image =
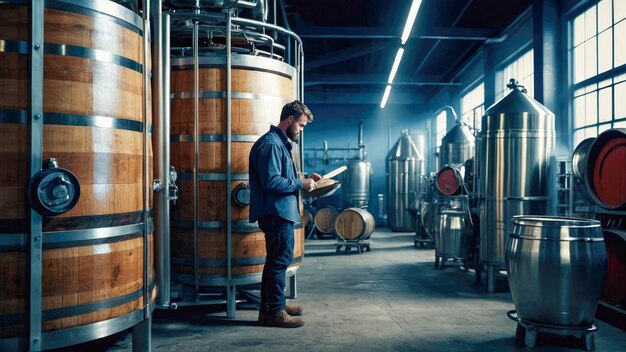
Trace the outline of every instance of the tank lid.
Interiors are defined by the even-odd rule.
[[[458,122],[451,130],[447,132],[445,136],[442,139],[442,145],[447,144],[467,144],[474,145],[475,141],[475,137],[471,132],[469,126],[462,122]]]
[[[510,84],[506,86],[512,89],[510,93],[491,106],[485,111],[485,115],[490,116],[515,113],[515,114],[526,113],[533,115],[554,115],[550,110],[540,103],[535,100],[526,93],[526,90],[523,86],[519,85],[512,79]]]
[[[413,141],[409,129],[401,130],[401,136],[391,149],[387,155],[387,160],[409,160],[407,159],[423,160],[423,157],[416,145]]]
[[[548,240],[570,240],[603,241],[602,229],[599,221],[591,219],[562,217],[531,215],[518,215],[512,217],[512,224],[511,237]]]

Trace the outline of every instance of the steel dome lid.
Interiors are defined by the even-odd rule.
[[[442,139],[442,144],[467,144],[474,145],[475,141],[475,137],[471,132],[469,126],[461,122],[457,122],[457,124],[449,131],[446,134]]]
[[[506,86],[512,89],[510,93],[500,100],[491,106],[485,111],[485,115],[491,116],[503,114],[519,114],[524,113],[530,115],[554,115],[550,110],[527,94],[525,88],[524,88],[516,83],[511,83]]]
[[[413,140],[408,129],[406,129],[401,131],[401,135],[400,137],[391,149],[387,155],[387,160],[408,160],[412,159],[419,160],[423,160],[423,157]]]
[[[542,133],[555,134],[555,116],[551,111],[528,95],[523,87],[513,82],[506,87],[512,88],[511,92],[486,110],[483,116],[480,134],[483,136],[498,132],[496,131],[509,130],[539,131]]]

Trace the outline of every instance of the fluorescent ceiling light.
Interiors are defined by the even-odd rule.
[[[404,48],[399,48],[395,57],[395,58],[388,80],[388,84],[392,83],[396,74],[400,63],[404,52]]]
[[[407,21],[404,28],[403,33],[401,37],[401,41],[402,45],[404,45],[408,39],[409,36],[411,32],[420,5],[422,1],[423,0],[413,0],[407,19]]]
[[[391,87],[391,85],[387,85],[385,90],[384,93],[380,106],[381,109],[385,107],[386,104],[390,93]]]

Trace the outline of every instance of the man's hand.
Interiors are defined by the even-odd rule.
[[[317,189],[316,181],[313,178],[309,177],[311,178],[307,178],[302,181],[303,189],[308,192],[310,192],[316,189]]]
[[[316,173],[313,173],[309,175],[309,178],[313,179],[316,182],[322,179],[322,175],[321,177],[320,175]]]

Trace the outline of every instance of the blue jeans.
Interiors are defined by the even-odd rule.
[[[291,263],[293,257],[294,235],[294,223],[278,216],[268,215],[259,220],[259,226],[265,235],[267,256],[262,276],[261,289],[261,311],[272,314],[278,313],[285,308],[285,284],[286,270]]]

